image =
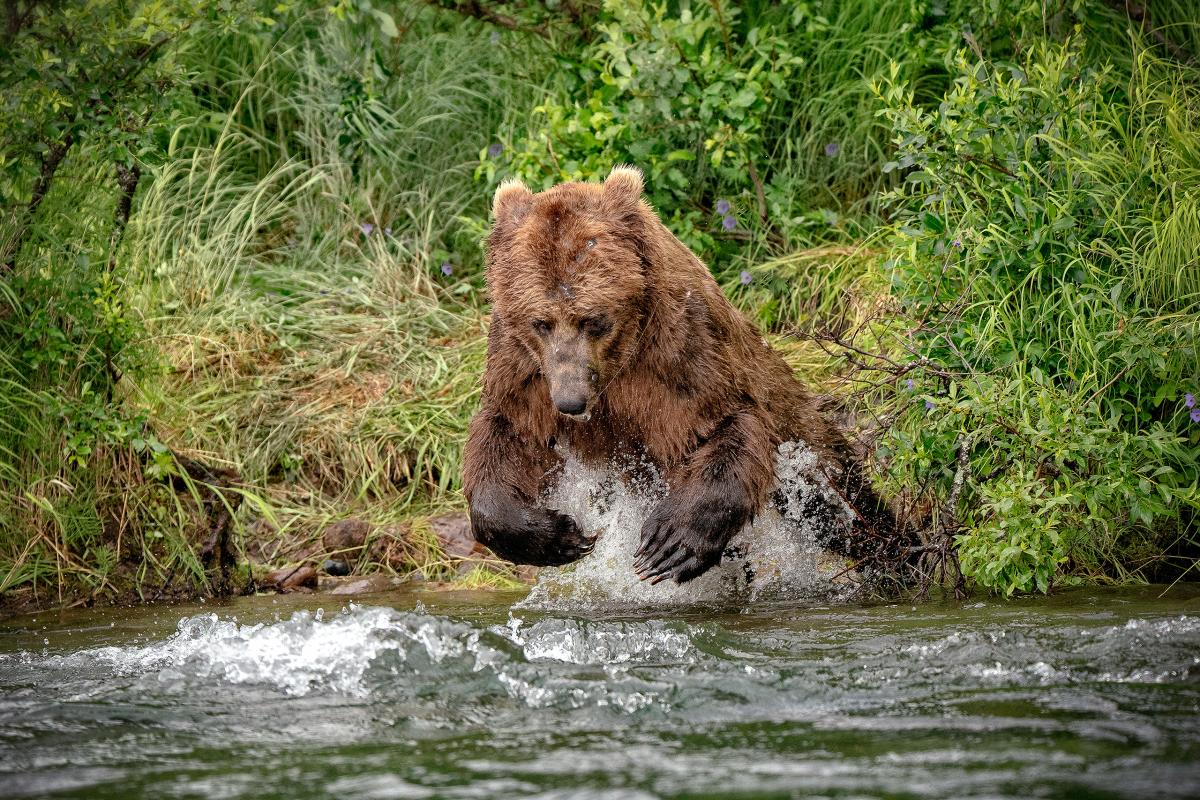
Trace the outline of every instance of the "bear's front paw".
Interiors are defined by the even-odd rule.
[[[639,549],[635,557],[634,568],[642,580],[650,580],[652,584],[670,578],[681,584],[699,576],[720,562],[721,556],[729,540],[753,516],[749,503],[732,497],[707,497],[698,501],[676,500],[669,496],[660,502],[643,525]]]
[[[586,534],[572,517],[550,509],[535,509],[535,517],[541,529],[548,532],[546,535],[547,545],[541,550],[543,561],[531,562],[547,566],[556,566],[568,564],[581,559],[592,551],[598,536]]]
[[[596,539],[584,533],[572,517],[551,509],[527,506],[515,500],[498,502],[480,502],[472,504],[470,516],[475,537],[499,556],[514,563],[541,566],[560,566],[580,559],[592,550]]]

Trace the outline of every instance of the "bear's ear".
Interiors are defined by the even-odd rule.
[[[497,224],[518,219],[523,216],[532,204],[533,195],[523,182],[515,178],[504,181],[496,190],[493,201],[493,217]]]
[[[624,165],[617,165],[603,183],[603,195],[605,199],[616,204],[636,204],[640,199],[644,186],[643,173],[635,167]]]

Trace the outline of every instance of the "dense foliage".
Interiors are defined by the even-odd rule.
[[[763,3],[548,0],[544,3],[344,1],[327,6],[213,0],[13,2],[0,38],[0,254],[0,591],[110,596],[126,590],[203,589],[215,580],[206,548],[215,508],[230,512],[240,561],[282,564],[311,549],[331,518],[367,517],[384,547],[364,549],[358,567],[454,573],[428,533],[427,515],[456,505],[464,427],[476,401],[486,319],[479,247],[491,188],[510,175],[539,187],[568,179],[596,179],[620,161],[645,169],[650,198],[670,227],[705,258],[734,301],[765,326],[798,369],[833,392],[906,520],[923,531],[929,577],[1002,592],[1045,591],[1062,580],[1174,579],[1196,565],[1200,430],[1200,23],[1183,0],[1131,5],[1084,0],[1049,6],[1023,0]]]

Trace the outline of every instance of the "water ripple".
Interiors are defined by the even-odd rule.
[[[419,605],[409,609],[351,606],[333,614],[305,610],[260,622],[210,612],[186,616],[166,635],[131,640],[108,636],[103,646],[52,647],[0,654],[0,770],[10,795],[195,796],[249,797],[264,793],[282,796],[469,797],[572,794],[570,787],[588,786],[579,796],[660,797],[725,793],[882,796],[898,793],[1021,798],[1034,786],[1056,786],[1053,797],[1100,791],[1117,796],[1191,797],[1200,783],[1200,617],[1193,613],[1130,615],[1043,613],[1013,605],[951,609],[784,609],[747,615],[597,618],[546,615],[521,609],[481,615],[431,611]]]

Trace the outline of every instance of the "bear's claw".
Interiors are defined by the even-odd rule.
[[[692,545],[679,541],[683,536],[670,538],[657,548],[643,555],[635,562],[634,569],[642,580],[648,580],[652,584],[656,584],[663,580],[672,579],[681,584],[701,575],[719,562],[723,547],[710,547],[706,543],[700,544],[701,550],[697,553]]]
[[[646,537],[643,529],[643,545],[639,550],[633,568],[643,580],[648,580],[653,584],[669,578],[681,584],[698,576],[719,562],[724,543],[708,541],[696,531],[668,520],[664,520],[656,525],[650,537]]]
[[[733,492],[725,495],[689,503],[669,496],[660,502],[643,525],[639,547],[632,567],[642,580],[648,580],[653,584],[669,578],[681,584],[698,577],[720,562],[722,554],[728,541],[752,515],[749,503],[737,501]]]

